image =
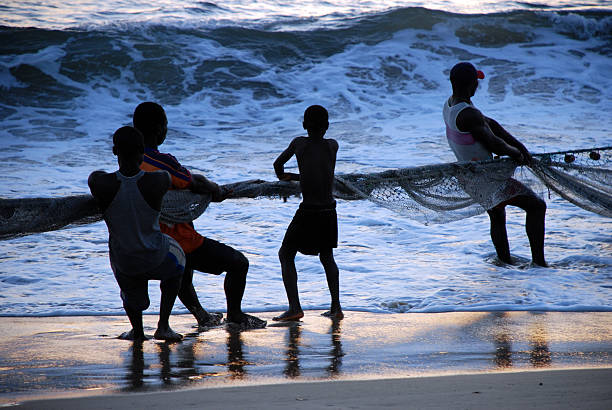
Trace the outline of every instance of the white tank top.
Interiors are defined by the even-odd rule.
[[[468,107],[475,108],[474,106],[465,102],[461,102],[455,105],[450,106],[450,98],[444,104],[443,111],[443,115],[446,126],[446,134],[448,143],[455,155],[458,161],[476,161],[492,159],[493,157],[492,153],[485,148],[483,144],[475,140],[470,132],[463,132],[458,129],[456,123],[457,118],[461,111]]]
[[[118,171],[115,173],[118,180],[121,184],[113,200],[103,215],[109,231],[109,254],[111,261],[123,274],[132,275],[146,272],[160,265],[168,253],[169,245],[168,237],[160,231],[159,222],[159,212],[150,207],[143,197],[137,185],[138,180],[145,174],[142,170],[137,174],[131,177],[126,177]]]

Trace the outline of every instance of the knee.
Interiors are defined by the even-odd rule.
[[[232,259],[231,267],[232,271],[243,273],[245,276],[249,268],[249,262],[245,255],[241,252],[237,251],[235,251],[233,256]]]
[[[150,305],[150,300],[147,294],[138,296],[125,294],[122,290],[121,297],[123,301],[123,306],[126,311],[132,311],[141,312],[146,310]]]
[[[279,259],[281,263],[292,260],[295,256],[295,253],[283,246],[282,245],[278,252]]]
[[[493,208],[486,211],[489,215],[491,222],[494,223],[498,221],[502,221],[502,223],[505,219],[505,209],[500,207],[501,208]]]
[[[160,289],[163,294],[178,294],[180,289],[183,282],[183,276],[181,271],[181,274],[175,275],[169,278],[160,281]]]
[[[330,251],[324,251],[319,254],[319,258],[321,263],[324,265],[335,263],[333,255],[333,253],[330,249]]]
[[[546,202],[542,199],[538,197],[533,200],[530,207],[526,210],[528,215],[530,214],[535,216],[539,218],[543,218],[545,215],[547,208]]]
[[[545,201],[543,199],[539,198],[538,197],[538,201],[537,206],[539,211],[543,213],[545,213],[547,209],[547,205]]]

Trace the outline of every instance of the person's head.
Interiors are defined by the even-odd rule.
[[[133,126],[143,134],[146,146],[155,148],[163,143],[165,139],[167,131],[167,118],[164,110],[159,104],[152,102],[143,102],[136,107],[133,116]]]
[[[460,62],[453,67],[450,72],[450,79],[454,95],[466,95],[470,97],[474,95],[478,86],[478,80],[485,78],[483,71],[477,70],[470,62]]]
[[[327,130],[329,126],[328,118],[328,114],[327,110],[323,107],[319,105],[312,105],[306,109],[304,113],[303,126],[304,129],[307,130],[309,137],[315,137],[322,138]]]
[[[118,156],[120,163],[130,161],[137,162],[139,166],[143,159],[145,145],[143,136],[141,132],[134,128],[129,126],[125,126],[118,129],[113,135],[113,146],[112,150],[114,155]]]

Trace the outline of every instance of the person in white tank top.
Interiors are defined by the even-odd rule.
[[[458,161],[479,161],[493,158],[493,154],[510,156],[521,165],[528,164],[533,160],[527,148],[494,120],[483,115],[472,103],[471,99],[475,94],[480,80],[484,79],[484,73],[478,70],[469,62],[460,62],[451,69],[450,78],[453,94],[444,104],[443,109],[447,140]],[[533,263],[542,266],[547,266],[544,256],[545,221],[546,203],[527,187],[510,177],[506,184],[516,195],[487,209],[491,222],[490,233],[498,258],[505,263],[512,263],[506,229],[505,205],[510,205],[519,207],[526,211],[526,229],[530,244]],[[466,186],[466,191],[472,195],[470,188]]]

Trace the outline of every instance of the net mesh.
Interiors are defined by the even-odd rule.
[[[509,181],[518,165],[508,158],[488,161],[455,163],[385,171],[377,174],[359,174],[343,175],[336,177],[341,183],[364,199],[368,199],[384,207],[425,223],[444,223],[476,215],[523,192],[518,184]],[[536,191],[549,190],[578,206],[604,216],[612,217],[612,147],[594,149],[536,154],[533,162],[528,168],[536,178],[523,177],[525,183]]]
[[[391,170],[378,173],[337,175],[334,194],[337,198],[349,200],[367,199],[408,217],[426,223],[443,223],[480,214],[491,207],[520,193],[513,184],[507,182],[515,172],[517,164],[508,158],[490,161],[443,164]],[[522,178],[535,191],[549,190],[578,206],[592,212],[612,218],[612,146],[594,149],[569,151],[534,155],[534,161],[529,167],[533,177]],[[58,229],[71,224],[85,224],[100,220],[102,216],[90,194],[58,198],[36,198],[0,199],[0,238],[5,239],[33,233]],[[169,223],[189,222],[198,218],[206,209],[211,201],[211,195],[203,195],[181,190],[172,190],[167,193],[164,199],[160,219]],[[286,197],[300,194],[299,184],[290,182],[268,182],[261,180],[250,180],[221,186],[229,193],[228,198]]]

